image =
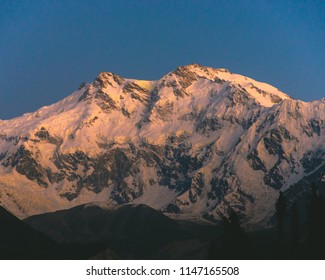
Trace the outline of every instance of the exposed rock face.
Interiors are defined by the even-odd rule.
[[[307,176],[323,177],[322,168],[325,157],[325,100],[308,103],[294,100],[274,87],[222,69],[215,69],[194,64],[178,68],[158,81],[143,81],[127,79],[111,73],[100,73],[92,84],[84,84],[69,97],[53,105],[12,120],[0,121],[0,203],[20,217],[67,208],[90,202],[104,202],[112,205],[133,202],[146,204],[170,215],[182,218],[215,220],[228,213],[230,209],[235,209],[251,224],[266,224],[273,213],[279,190],[287,190]]]

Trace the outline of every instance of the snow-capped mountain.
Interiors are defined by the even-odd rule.
[[[274,87],[231,72],[225,69],[218,69],[192,64],[177,69],[156,81],[146,81],[123,78],[110,72],[101,72],[92,84],[81,84],[79,89],[60,102],[11,120],[0,120],[0,203],[21,218],[36,214],[63,209],[86,203],[101,203],[109,206],[127,203],[141,203],[163,211],[170,216],[189,219],[218,219],[232,208],[241,213],[249,224],[266,224],[274,212],[274,205],[280,190],[289,190],[307,178],[324,183],[325,165],[325,99],[308,103],[294,100]]]

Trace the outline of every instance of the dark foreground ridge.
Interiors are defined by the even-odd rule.
[[[280,219],[282,224],[275,222],[277,226],[270,229],[251,231],[245,230],[240,223],[240,219],[235,212],[218,224],[198,223],[183,221],[176,221],[169,218],[160,212],[144,205],[126,205],[111,209],[104,209],[95,205],[83,205],[66,210],[29,217],[24,221],[19,220],[0,206],[0,259],[144,259],[325,259],[325,244],[323,237],[325,230],[324,208],[325,204],[321,195],[316,188],[311,192],[312,197],[309,202],[307,212],[303,218],[298,216],[302,212],[300,208],[290,208],[282,195],[277,204],[277,215],[274,219]]]
[[[26,219],[27,223],[36,229],[48,235],[58,243],[67,245],[73,243],[83,244],[91,247],[95,244],[101,244],[96,253],[89,257],[95,259],[325,259],[325,243],[323,239],[325,232],[325,206],[324,199],[315,185],[310,192],[298,202],[308,206],[304,209],[296,204],[290,206],[285,197],[281,194],[276,206],[277,211],[274,217],[274,226],[268,229],[249,231],[244,229],[237,213],[233,212],[221,222],[216,224],[200,223],[172,220],[160,212],[145,205],[126,205],[113,209],[104,209],[94,205],[85,205],[62,211],[34,216]]]
[[[5,209],[0,206],[0,259],[13,260],[49,259],[51,260],[58,259],[85,259],[99,251],[100,244],[92,244],[92,246],[87,246],[75,243],[64,244],[60,244],[54,241],[49,237],[47,235],[36,230],[23,221],[20,220]]]

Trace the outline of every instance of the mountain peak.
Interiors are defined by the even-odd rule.
[[[114,84],[116,84],[120,86],[125,82],[125,79],[122,77],[118,75],[111,72],[100,72],[98,76],[96,78],[93,83],[94,86],[99,86],[97,87],[105,88],[109,85],[113,86],[114,88]]]
[[[177,71],[179,69],[184,69],[189,70],[194,72],[197,71],[214,72],[227,72],[231,73],[228,69],[224,68],[214,68],[209,66],[205,66],[198,63],[192,63],[182,66],[178,66],[175,71]]]
[[[254,100],[261,105],[266,107],[270,107],[286,99],[291,99],[291,97],[270,85],[250,78],[242,75],[233,73],[225,68],[214,68],[200,65],[195,63],[178,67],[163,78],[164,85],[170,86],[182,93],[182,97],[186,95],[186,89],[194,83],[197,82],[200,84],[199,80],[206,80],[220,84],[227,84],[229,87],[236,88]],[[196,91],[200,91],[199,87]]]

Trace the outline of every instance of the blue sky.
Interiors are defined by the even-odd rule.
[[[230,70],[273,85],[297,99],[308,101],[325,97],[324,83],[325,73],[325,1],[267,1],[195,0],[105,1],[94,0],[64,1],[54,1],[42,0],[36,1],[0,0],[0,119],[8,119],[53,103],[65,97],[75,90],[84,81],[91,82],[100,71],[112,71],[125,77],[144,79],[157,79],[179,66],[195,62],[203,65],[226,68]]]

